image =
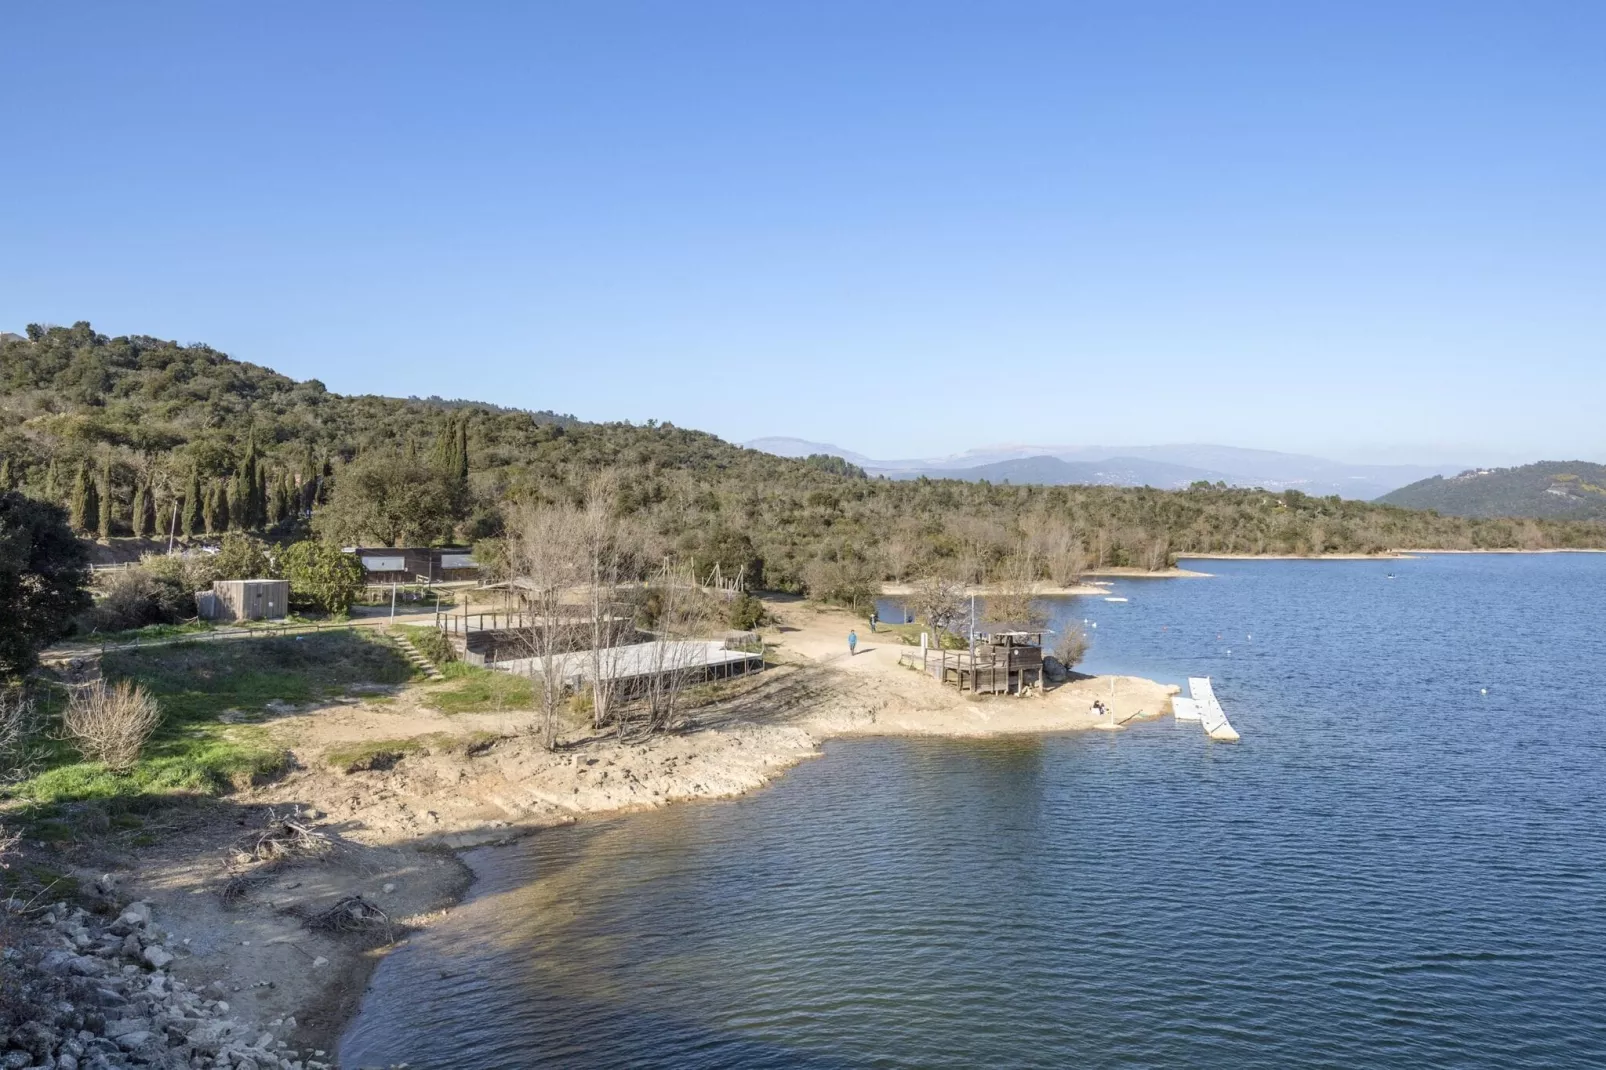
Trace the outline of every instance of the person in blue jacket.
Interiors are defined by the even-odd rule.
[[[848,638],[848,644],[850,653],[850,657],[855,655],[857,640],[856,631],[850,630]]]

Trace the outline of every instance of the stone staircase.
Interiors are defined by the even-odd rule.
[[[433,662],[428,659],[407,637],[399,633],[391,633],[393,638],[410,664],[417,670],[425,674],[430,681],[437,681],[445,679],[444,675]]]

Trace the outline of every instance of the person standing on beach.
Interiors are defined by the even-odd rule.
[[[869,623],[872,634],[875,634],[877,630],[878,618],[878,614],[873,608],[869,615]]]
[[[850,653],[850,657],[854,656],[856,650],[857,640],[856,631],[850,630],[848,638],[848,644]]]

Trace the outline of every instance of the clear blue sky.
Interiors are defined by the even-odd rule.
[[[603,419],[667,419],[735,439],[790,433],[885,457],[931,454],[992,442],[1135,443],[1201,440],[1352,456],[1404,444],[1403,460],[1606,456],[1606,3],[842,3],[602,3],[554,4],[10,4],[0,14],[0,328],[88,319],[100,329],[195,340],[338,390],[470,397]]]

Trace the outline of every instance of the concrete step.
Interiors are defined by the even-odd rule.
[[[444,674],[426,656],[422,654],[410,640],[401,635],[394,635],[395,639],[402,652],[412,666],[425,674],[428,679],[436,681],[445,679]]]

